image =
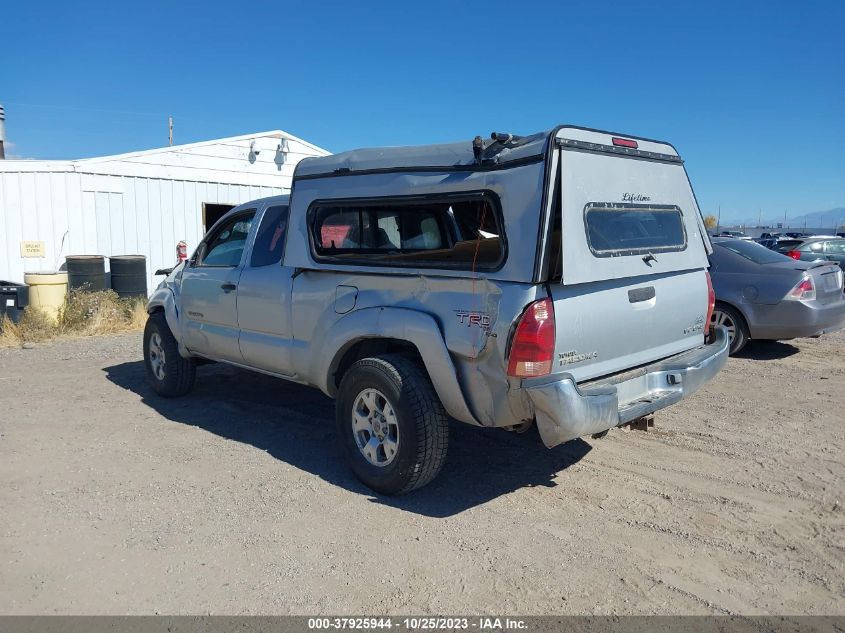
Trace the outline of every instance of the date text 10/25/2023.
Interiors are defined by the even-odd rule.
[[[402,631],[441,630],[471,630],[486,631],[509,630],[527,630],[527,624],[524,620],[517,618],[504,618],[483,616],[474,618],[464,617],[405,617],[396,619],[388,617],[321,617],[308,619],[308,630],[354,629],[363,630],[382,629],[397,629]]]

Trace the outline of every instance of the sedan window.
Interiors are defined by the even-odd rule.
[[[790,258],[780,253],[771,250],[759,244],[743,240],[728,240],[721,242],[717,242],[716,245],[731,251],[757,264],[765,264],[781,262]]]
[[[825,252],[833,254],[845,254],[845,239],[839,239],[837,240],[829,240],[825,242]]]
[[[802,240],[782,240],[777,243],[776,248],[778,251],[785,252],[790,250],[794,250],[802,244]]]

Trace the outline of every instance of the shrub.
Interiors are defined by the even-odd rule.
[[[88,336],[122,332],[142,329],[146,321],[145,298],[122,299],[112,290],[89,292],[82,290],[72,290],[67,295],[55,322],[41,310],[30,306],[26,308],[20,322],[15,324],[4,315],[0,327],[0,347],[9,347],[18,346],[26,342],[39,342],[62,336]]]

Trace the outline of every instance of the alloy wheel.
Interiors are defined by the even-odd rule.
[[[384,467],[392,463],[398,452],[399,444],[398,421],[394,408],[383,394],[375,389],[369,388],[360,392],[354,401],[351,418],[352,429],[355,442],[360,452],[370,464],[379,467]]]
[[[733,344],[736,334],[736,325],[731,317],[727,313],[720,311],[718,308],[713,311],[711,318],[711,325],[722,325],[728,330],[729,338],[729,343]]]
[[[159,380],[164,380],[166,373],[166,360],[163,348],[161,336],[158,332],[154,332],[150,338],[149,343],[149,358],[150,366],[155,377]]]

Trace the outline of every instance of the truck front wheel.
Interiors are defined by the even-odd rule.
[[[149,316],[144,333],[143,344],[144,362],[152,388],[160,395],[166,397],[174,397],[184,395],[192,389],[195,381],[196,368],[194,360],[184,358],[179,354],[177,342],[169,328],[162,312],[156,312]]]
[[[366,485],[377,492],[389,495],[403,494],[426,485],[438,474],[444,464],[448,443],[448,418],[426,373],[416,362],[403,356],[393,354],[359,360],[351,366],[342,379],[336,403],[336,418],[338,435],[341,447],[355,475]]]

